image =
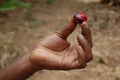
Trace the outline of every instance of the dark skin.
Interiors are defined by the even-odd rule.
[[[0,80],[24,80],[26,79],[34,73],[39,70],[47,69],[50,70],[66,70],[77,69],[81,69],[86,67],[87,63],[93,59],[92,50],[92,41],[91,32],[89,28],[85,26],[88,23],[84,22],[81,25],[82,31],[79,35],[78,33],[77,40],[78,41],[73,44],[71,44],[67,41],[67,37],[73,32],[76,27],[78,23],[76,23],[72,18],[69,23],[63,28],[58,31],[52,35],[49,36],[44,39],[36,44],[36,46],[31,50],[30,54],[27,54],[20,58],[4,69],[0,71]]]

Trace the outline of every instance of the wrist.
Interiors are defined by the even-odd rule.
[[[32,67],[38,70],[46,69],[42,66],[45,66],[40,63],[43,62],[41,58],[43,56],[40,55],[41,51],[37,51],[40,49],[36,48],[35,49],[34,48],[30,54],[29,58],[31,65],[32,66],[34,66]]]
[[[37,66],[31,62],[30,58],[30,54],[26,54],[22,57],[21,57],[15,61],[10,65],[4,69],[3,69],[1,73],[0,71],[0,80],[25,80],[26,79],[33,74],[38,70]],[[12,74],[10,73],[13,72]],[[7,78],[6,76],[7,74]]]
[[[29,62],[31,66],[31,67],[37,71],[37,70],[41,70],[44,69],[40,66],[41,65],[37,63],[33,56],[33,53],[32,55],[30,54],[29,58]]]
[[[29,55],[29,58],[28,63],[31,68],[37,71],[39,69],[38,64],[33,61]]]

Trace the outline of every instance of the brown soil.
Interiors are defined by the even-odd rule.
[[[36,0],[32,2],[32,6],[28,9],[22,9],[20,8],[14,11],[7,12],[8,14],[6,17],[0,16],[0,67],[3,68],[7,65],[8,65],[14,60],[18,57],[25,53],[29,53],[29,50],[36,41],[43,38],[44,37],[51,34],[65,25],[72,16],[76,13],[81,12],[85,12],[89,17],[88,23],[92,31],[93,41],[93,48],[94,60],[88,64],[88,65],[85,69],[81,70],[61,71],[53,71],[45,70],[36,72],[33,76],[32,76],[27,80],[80,80],[120,80],[120,27],[120,7],[112,7],[108,5],[103,5],[97,2],[92,2],[97,0],[85,0],[87,1],[79,0],[55,0],[54,4],[52,5],[48,5],[38,0]],[[76,40],[76,36],[81,30],[79,26],[77,28],[69,38],[69,42],[73,42]]]

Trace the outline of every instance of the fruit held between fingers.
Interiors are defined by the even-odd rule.
[[[75,22],[79,24],[80,24],[85,21],[87,21],[88,18],[86,14],[84,13],[81,13],[74,15],[74,17],[73,17]]]

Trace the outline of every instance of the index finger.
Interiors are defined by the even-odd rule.
[[[83,22],[81,25],[82,31],[82,35],[87,39],[91,46],[91,48],[93,44],[92,43],[92,38],[91,31],[87,24],[87,22]]]

